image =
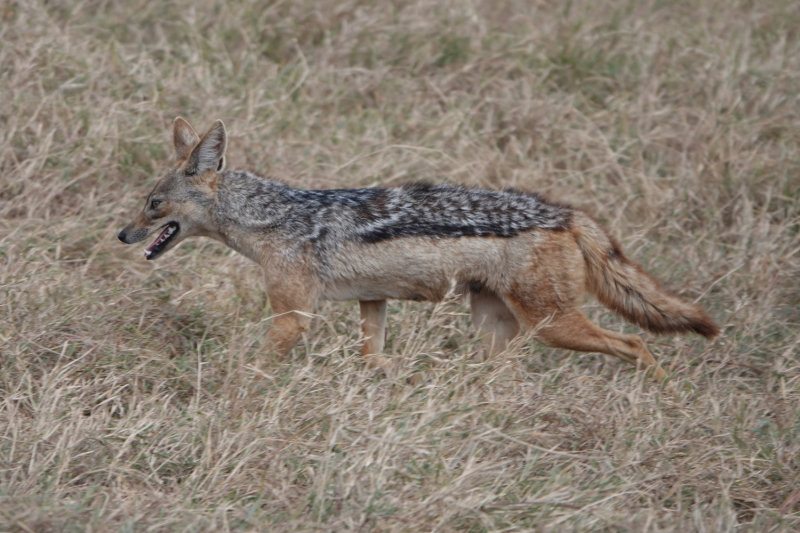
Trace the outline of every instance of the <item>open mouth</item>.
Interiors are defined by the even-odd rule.
[[[180,227],[177,222],[169,222],[163,229],[158,237],[151,245],[146,248],[144,252],[146,259],[151,260],[159,256],[167,246],[170,241],[176,236],[179,231]]]

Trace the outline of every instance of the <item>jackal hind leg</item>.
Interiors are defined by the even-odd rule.
[[[362,333],[364,340],[362,347],[362,355],[367,365],[372,368],[381,368],[387,375],[391,368],[391,364],[390,360],[380,355],[384,350],[386,320],[387,316],[387,300],[377,300],[375,301],[359,301],[362,323]]]
[[[472,321],[482,339],[482,349],[475,357],[481,360],[494,355],[505,349],[510,341],[517,336],[520,330],[519,322],[505,303],[493,292],[483,287],[479,292],[470,292],[470,301]]]
[[[659,382],[663,382],[668,377],[647,348],[643,340],[637,335],[627,335],[603,329],[589,321],[587,317],[575,309],[560,309],[556,306],[535,310],[522,305],[520,301],[514,298],[508,298],[509,306],[528,328],[539,328],[536,334],[539,341],[546,346],[576,351],[601,353],[619,358],[641,370],[653,369],[652,377]]]

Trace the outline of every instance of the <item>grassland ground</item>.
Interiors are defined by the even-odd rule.
[[[800,8],[796,1],[432,1],[103,1],[0,1],[0,530],[18,532],[139,531],[430,531],[787,532],[800,530]],[[195,239],[154,263],[114,240],[172,158],[169,127],[177,114],[202,129],[221,117],[230,131],[229,165],[278,176],[294,186],[324,188],[397,184],[414,180],[529,189],[584,208],[603,222],[631,255],[678,294],[704,305],[725,330],[718,340],[645,336],[654,353],[674,377],[679,393],[670,395],[614,359],[545,349],[528,337],[490,362],[473,362],[477,342],[463,304],[390,304],[388,349],[399,370],[386,378],[367,369],[359,359],[357,305],[326,303],[304,341],[284,363],[266,359],[262,349],[271,314],[258,268],[215,242]],[[589,300],[586,309],[594,320],[614,330],[637,331]]]

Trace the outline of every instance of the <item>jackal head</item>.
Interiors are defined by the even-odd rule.
[[[144,207],[137,217],[117,235],[119,240],[127,244],[138,243],[155,235],[154,241],[143,251],[148,260],[155,259],[187,237],[198,235],[213,235],[216,228],[212,206],[215,200],[217,179],[225,164],[226,134],[222,121],[216,121],[201,140],[186,120],[179,117],[174,121],[173,138],[177,161],[158,182],[147,198]]]

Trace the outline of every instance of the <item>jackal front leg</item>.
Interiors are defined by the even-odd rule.
[[[266,342],[266,347],[268,352],[275,357],[280,360],[284,358],[298,342],[304,333],[308,330],[311,320],[307,313],[302,311],[293,310],[275,315],[272,326],[267,335]]]
[[[313,311],[316,304],[316,293],[310,283],[285,283],[293,280],[283,277],[284,284],[271,283],[268,278],[268,293],[273,314],[272,326],[267,335],[266,342],[267,351],[271,356],[282,359],[288,354],[309,328]]]
[[[367,365],[373,368],[381,368],[385,373],[389,371],[391,365],[388,359],[377,354],[383,353],[384,346],[387,306],[387,300],[377,300],[375,301],[359,301],[360,307],[362,323],[362,332],[364,339],[364,343],[362,347],[362,355],[365,359]]]

